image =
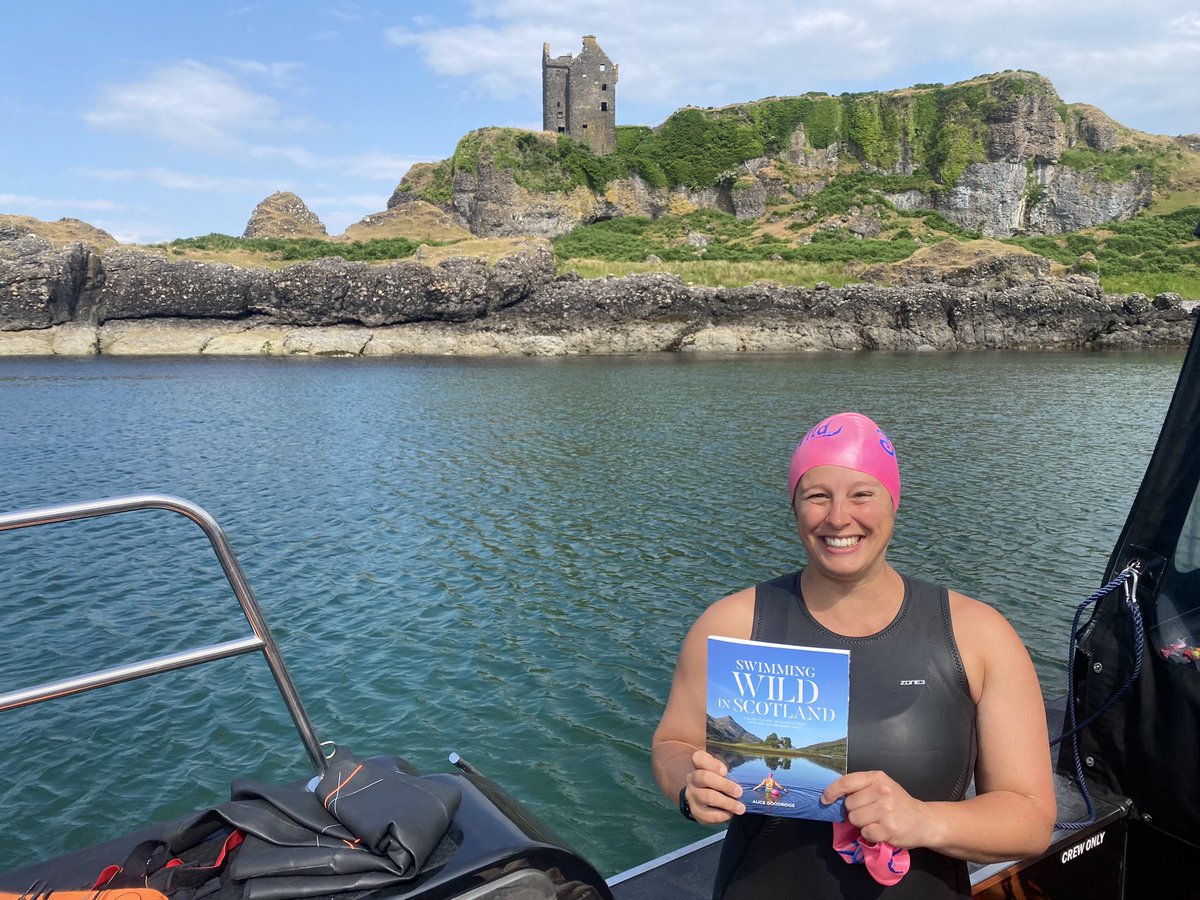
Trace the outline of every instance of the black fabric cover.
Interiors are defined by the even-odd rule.
[[[313,793],[303,784],[277,785],[239,779],[232,784],[231,800],[182,823],[166,840],[177,853],[233,829],[246,835],[223,868],[222,880],[244,882],[243,897],[249,900],[318,896],[349,890],[367,890],[413,879],[448,830],[461,797],[453,783],[414,776],[402,771],[403,762],[389,758],[361,760],[340,749]]]
[[[390,860],[403,872],[417,871],[435,848],[452,819],[460,800],[458,792],[441,782],[409,776],[393,765],[382,766],[347,758],[335,759],[317,786],[315,794],[330,813],[350,830],[372,852]]]

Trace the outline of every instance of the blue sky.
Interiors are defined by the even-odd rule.
[[[334,234],[384,206],[412,162],[446,158],[465,132],[488,125],[540,128],[541,44],[549,41],[553,55],[579,52],[582,34],[593,34],[620,69],[616,111],[619,124],[657,124],[679,107],[718,105],[775,95],[893,89],[921,82],[951,82],[1002,69],[1032,69],[1050,77],[1065,101],[1093,103],[1125,125],[1159,134],[1200,133],[1200,9],[1193,0],[1058,2],[1051,0],[860,0],[663,0],[529,0],[370,2],[83,2],[60,0],[51,6],[0,0],[0,213],[86,220],[125,242],[146,243],[217,232],[240,235],[257,202],[278,189],[296,192]]]

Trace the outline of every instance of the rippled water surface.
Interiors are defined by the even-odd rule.
[[[899,568],[988,600],[1006,613],[1028,645],[1048,696],[1062,693],[1067,634],[1075,605],[1096,588],[1156,439],[1183,353],[1124,354],[823,355],[526,360],[0,360],[0,511],[154,490],[203,505],[222,524],[268,617],[318,733],[363,754],[400,753],[424,771],[446,771],[453,750],[501,783],[609,876],[708,832],[683,821],[653,787],[648,748],[686,626],[712,600],[801,563],[784,496],[788,454],[803,430],[829,412],[853,407],[876,417],[899,448],[905,492],[890,558]],[[0,869],[224,799],[233,774],[286,779],[305,772],[306,757],[260,659],[243,658],[2,715],[0,806],[7,813]],[[0,534],[0,691],[247,633],[200,530],[171,513],[141,512],[115,520],[95,520]]]

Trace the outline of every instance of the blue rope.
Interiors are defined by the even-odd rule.
[[[1088,789],[1079,752],[1078,734],[1112,708],[1140,674],[1144,644],[1142,619],[1136,596],[1136,580],[1126,599],[1126,604],[1131,614],[1135,631],[1134,651],[1135,655],[1133,668],[1122,685],[1112,694],[1106,702],[1081,723],[1075,724],[1074,674],[1079,622],[1085,609],[1136,577],[1132,569],[1126,569],[1082,603],[1076,610],[1070,635],[1071,642],[1068,665],[1068,683],[1063,730],[1061,735],[1050,742],[1051,746],[1070,738],[1075,775],[1087,810],[1086,819],[1076,822],[1056,822],[1054,827],[1066,830],[1082,829],[1096,822],[1095,805]]]

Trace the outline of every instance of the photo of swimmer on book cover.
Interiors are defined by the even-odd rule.
[[[836,821],[844,819],[843,800],[824,807],[818,800],[825,787],[846,772],[849,692],[849,651],[795,646],[712,636],[708,637],[706,750],[726,764],[729,778],[741,785],[747,813]]]

